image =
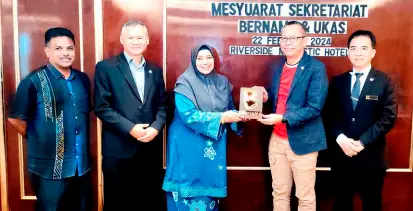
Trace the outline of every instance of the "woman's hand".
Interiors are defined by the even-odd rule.
[[[221,117],[221,121],[219,122],[224,123],[231,123],[235,122],[244,121],[244,119],[245,119],[243,115],[242,115],[237,112],[235,112],[231,110],[232,111],[227,111],[223,113]]]

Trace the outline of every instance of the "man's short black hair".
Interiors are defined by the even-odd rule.
[[[74,36],[73,34],[69,29],[60,27],[55,27],[57,28],[52,28],[48,29],[45,33],[45,45],[47,46],[52,38],[59,37],[66,37],[70,38],[73,42],[74,44],[75,42]]]
[[[358,30],[354,32],[353,32],[348,39],[347,45],[348,49],[352,40],[357,37],[364,36],[369,37],[371,41],[372,47],[374,50],[376,47],[376,38],[374,34],[370,31],[366,30]]]
[[[283,27],[283,28],[287,26],[294,25],[299,25],[301,27],[305,34],[307,33],[306,26],[305,28],[304,24],[298,21],[287,21]]]

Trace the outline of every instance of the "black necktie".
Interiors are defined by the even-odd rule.
[[[355,73],[356,79],[356,80],[351,93],[351,97],[353,106],[353,110],[355,110],[360,94],[360,88],[361,86],[360,81],[360,77],[364,74],[362,73]]]

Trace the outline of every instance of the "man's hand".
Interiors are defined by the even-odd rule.
[[[260,122],[263,124],[268,125],[275,125],[281,123],[283,116],[280,114],[270,114],[268,115],[262,115],[263,118],[261,119],[256,120]]]
[[[348,138],[344,138],[339,144],[339,145],[345,154],[350,157],[357,155],[360,151],[364,149],[364,147],[352,139]]]
[[[20,119],[8,118],[8,120],[13,126],[15,128],[19,134],[26,138],[27,132],[26,134],[27,130],[27,125],[26,121]]]
[[[354,145],[357,147],[358,152],[361,152],[365,148],[363,144],[360,140],[353,140],[352,143]]]
[[[158,135],[159,131],[151,127],[149,127],[145,129],[146,134],[142,137],[137,139],[139,141],[146,143],[151,141]]]
[[[254,86],[251,88],[258,88],[261,92],[262,90],[263,96],[263,102],[266,102],[268,99],[268,94],[266,90],[263,86]]]
[[[146,128],[150,125],[148,124],[136,124],[132,129],[130,132],[130,135],[134,136],[133,137],[137,139],[142,137],[147,134],[146,133],[145,128]]]

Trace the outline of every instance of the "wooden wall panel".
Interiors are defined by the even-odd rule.
[[[18,9],[17,14],[17,22],[18,26],[17,31],[17,37],[13,38],[18,39],[19,65],[19,74],[16,74],[16,83],[19,83],[23,79],[34,69],[47,63],[47,59],[44,53],[44,33],[49,28],[59,26],[65,27],[71,30],[76,36],[75,38],[76,44],[79,44],[79,23],[78,2],[76,1],[55,2],[55,3],[46,0],[40,1],[23,1],[17,0],[17,5]],[[24,184],[20,183],[20,187],[24,185],[21,195],[24,200],[33,200],[34,193],[31,188],[29,175],[26,162],[27,152],[25,141],[19,139],[18,142],[23,141],[23,143],[19,143],[18,147],[19,152],[18,154],[19,166],[18,173],[24,172],[24,179],[20,179],[21,183],[23,180]],[[80,48],[76,45],[76,58],[73,66],[78,69],[80,69]],[[22,145],[24,147],[23,154],[20,154]],[[12,154],[8,157],[14,160]],[[24,159],[24,166],[20,163]],[[13,170],[10,167],[10,174]],[[11,142],[9,145],[13,145]]]
[[[8,1],[2,0],[2,39],[8,41],[3,43],[2,48],[4,65],[3,63],[3,84],[4,94],[3,102],[5,107],[6,115],[13,98],[13,94],[16,88],[16,81],[15,76],[16,68],[15,59],[19,58],[15,54],[15,42],[14,29],[16,26],[17,15],[15,18],[13,13],[17,14],[17,1]],[[21,198],[20,193],[20,184],[19,165],[17,157],[12,160],[7,157],[7,170],[9,206],[10,209],[17,210],[20,208],[19,202]],[[5,129],[6,153],[11,154],[18,155],[17,142],[17,134],[9,123],[5,122]],[[13,146],[9,143],[14,143]]]
[[[5,155],[6,157],[5,148],[4,125],[4,115],[3,92],[3,86],[0,86],[0,211],[4,210],[8,210],[7,185],[7,172],[6,161]],[[3,79],[3,61],[2,50],[0,47],[0,76],[1,82]],[[4,45],[3,44],[2,37],[2,17],[0,14],[0,46]],[[0,1],[0,13],[1,13],[3,6]]]
[[[79,14],[81,14],[79,21],[80,32],[82,39],[82,43],[78,42],[78,46],[82,45],[82,50],[80,55],[80,59],[83,59],[82,66],[82,71],[87,74],[90,80],[91,84],[91,94],[93,95],[94,80],[95,65],[97,61],[95,54],[96,50],[95,41],[95,27],[94,0],[82,0],[78,2],[80,6]],[[92,171],[93,197],[93,210],[98,210],[102,204],[101,187],[100,185],[101,175],[99,171],[100,167],[99,156],[99,150],[100,146],[98,142],[97,131],[97,119],[93,111],[90,114],[91,125],[90,123],[90,148],[92,160]]]
[[[10,110],[11,103],[18,83],[34,69],[47,63],[47,59],[44,52],[44,34],[47,29],[53,27],[65,27],[71,30],[75,34],[76,50],[76,59],[73,65],[74,68],[84,71],[93,79],[95,61],[94,56],[94,36],[85,36],[85,33],[94,34],[93,21],[93,0],[65,1],[39,0],[40,1],[4,0],[2,3],[2,19],[3,39],[8,41],[2,45],[2,50],[7,60],[4,64],[4,102],[6,115]],[[35,199],[35,197],[30,185],[26,163],[26,146],[25,141],[20,138],[10,124],[6,122],[7,163],[8,177],[9,208],[12,210],[32,210]],[[96,168],[97,147],[96,144],[96,127],[92,128],[91,150],[94,157],[94,168]],[[94,180],[95,188],[98,182]],[[91,123],[96,126],[96,121]]]
[[[76,35],[75,40],[76,44],[79,45],[79,22],[78,1],[53,2],[55,3],[46,0],[40,1],[17,1],[17,22],[18,26],[17,31],[17,37],[13,38],[18,39],[19,73],[15,76],[16,83],[18,83],[22,80],[34,69],[47,63],[47,59],[44,52],[44,34],[47,29],[53,27],[60,26],[68,28]],[[26,159],[27,157],[25,140],[20,140],[19,138],[18,142],[23,141],[23,143],[19,143],[18,161],[20,162],[24,159],[24,165],[15,165],[19,167],[18,171],[19,173],[24,172],[24,183],[19,185],[24,185],[22,197],[30,197],[31,200],[34,193],[31,188],[29,176],[27,169]],[[76,46],[76,58],[73,66],[78,69],[80,69],[80,50],[79,46]],[[11,155],[8,157],[15,161],[15,157]],[[19,149],[23,146],[25,150]],[[9,172],[13,171],[11,167]],[[19,154],[22,150],[23,154]],[[11,142],[9,145],[13,145]]]
[[[112,0],[114,1],[104,0],[103,5],[103,55],[104,59],[117,55],[123,51],[120,42],[120,33],[122,25],[127,21],[134,19],[139,20],[146,24],[148,29],[150,42],[146,51],[144,54],[145,59],[154,63],[161,67],[163,66],[163,35],[162,31],[163,27],[163,0],[155,0],[151,1],[141,0]]]
[[[143,22],[147,27],[149,35],[149,44],[146,51],[144,53],[145,60],[154,63],[160,67],[165,68],[164,66],[165,58],[163,58],[164,42],[163,26],[164,12],[163,8],[164,0],[154,0],[150,1],[144,0],[103,0],[103,8],[102,12],[103,26],[103,59],[105,59],[120,54],[123,50],[120,40],[120,34],[123,24],[129,20],[138,20]]]

